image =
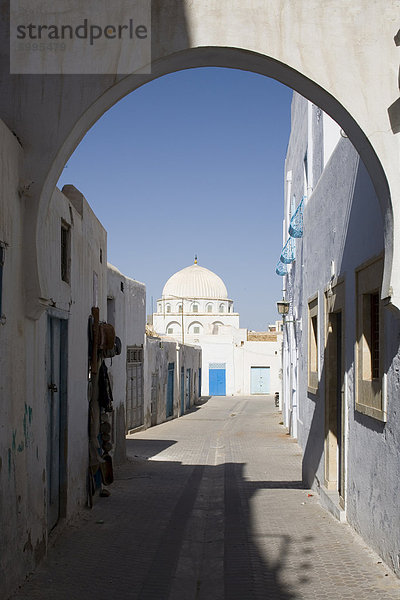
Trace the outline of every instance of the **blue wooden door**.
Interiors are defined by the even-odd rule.
[[[180,384],[180,414],[183,415],[185,411],[185,402],[184,404],[185,398],[185,384],[184,367],[181,367]]]
[[[168,363],[168,369],[167,392],[167,397],[166,416],[168,417],[173,416],[173,410],[174,388],[174,363]]]
[[[67,404],[66,371],[67,357],[66,353],[67,343],[67,322],[57,318],[48,316],[46,359],[46,366],[48,390],[47,407],[47,512],[48,528],[50,532],[58,522],[61,510],[61,494],[65,484],[65,468],[67,417]]]
[[[270,394],[270,367],[251,367],[251,394]]]
[[[187,369],[186,372],[186,409],[190,409],[191,386],[191,369]]]
[[[210,365],[209,372],[209,394],[213,396],[226,396],[226,369],[225,365],[220,364],[217,368]]]
[[[199,397],[201,397],[201,384],[202,382],[201,375],[202,371],[200,366],[199,371]]]

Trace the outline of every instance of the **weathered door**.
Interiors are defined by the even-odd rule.
[[[186,409],[190,408],[191,388],[191,370],[190,368],[186,370]]]
[[[156,373],[152,373],[151,384],[151,426],[155,426],[157,424],[158,412],[158,378]]]
[[[251,394],[270,394],[270,367],[251,367]]]
[[[127,374],[126,397],[126,431],[139,427],[143,424],[143,363],[142,359],[144,350],[140,347],[132,347],[127,347]]]
[[[185,411],[185,382],[184,367],[181,367],[180,380],[180,415],[183,415]]]
[[[343,449],[344,445],[343,416],[344,408],[342,398],[344,391],[342,341],[342,314],[339,310],[328,314],[327,331],[326,362],[326,389],[325,412],[325,433],[326,437],[325,450],[325,484],[328,489],[336,489],[339,495],[340,503],[344,508],[344,454]]]
[[[225,363],[211,363],[209,367],[209,394],[212,396],[226,396],[226,367]]]
[[[166,418],[173,416],[173,410],[174,388],[174,369],[175,363],[168,363],[168,372],[167,389]]]
[[[67,360],[66,345],[67,322],[56,317],[48,316],[46,356],[47,387],[48,391],[47,400],[47,515],[48,531],[52,530],[58,522],[61,512],[61,497],[65,481],[66,441],[66,431],[67,427],[66,418],[67,411],[66,406],[67,399],[66,390],[66,364]]]
[[[201,366],[199,369],[199,397],[201,397],[201,385],[202,381],[201,377],[202,373]]]

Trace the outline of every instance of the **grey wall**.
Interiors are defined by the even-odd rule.
[[[304,238],[297,241],[297,256],[292,273],[292,289],[295,313],[301,320],[298,325],[299,361],[299,407],[298,438],[304,452],[303,476],[306,483],[318,487],[324,480],[325,379],[324,362],[324,294],[331,276],[331,261],[335,261],[335,274],[345,280],[345,349],[347,437],[346,460],[346,512],[348,521],[396,572],[400,574],[398,559],[400,548],[398,533],[400,529],[400,460],[400,422],[398,416],[400,408],[399,346],[400,332],[399,323],[388,309],[384,313],[385,341],[385,357],[388,387],[388,409],[387,424],[355,411],[355,387],[354,352],[356,337],[356,306],[355,269],[367,260],[384,251],[383,225],[380,208],[368,173],[349,140],[342,137],[304,208]],[[293,126],[285,168],[293,170],[293,192],[297,195],[302,187],[301,175],[306,133],[304,122],[306,100],[295,95],[293,103]],[[308,299],[316,294],[319,299],[319,353],[320,367],[318,391],[315,395],[307,391],[307,341]],[[314,131],[314,147],[317,157],[314,161],[315,177],[323,160],[320,151],[322,136]]]

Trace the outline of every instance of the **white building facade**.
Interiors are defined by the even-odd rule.
[[[277,264],[283,275],[284,298],[289,311],[284,320],[283,367],[283,421],[303,448],[303,481],[320,493],[321,502],[338,518],[349,523],[385,561],[395,571],[400,575],[398,532],[400,528],[400,474],[399,375],[399,321],[383,300],[384,225],[378,200],[368,172],[350,141],[335,123],[317,107],[295,93],[292,104],[292,126],[285,167],[284,244],[289,238],[289,225],[299,226],[294,215],[302,200],[303,234],[289,242],[292,251],[285,253],[290,262]]]
[[[244,395],[273,393],[281,389],[280,368],[280,348],[279,335],[268,335],[260,340],[249,340],[249,333],[246,329],[240,328],[238,312],[234,312],[233,300],[229,299],[226,287],[222,279],[210,270],[198,265],[196,259],[194,264],[179,271],[170,277],[164,286],[161,298],[157,302],[157,311],[153,316],[153,328],[159,335],[185,343],[200,345],[202,350],[201,385],[201,395]]]

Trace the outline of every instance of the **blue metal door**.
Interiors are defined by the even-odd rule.
[[[270,367],[251,367],[251,394],[270,394]]]
[[[219,364],[214,366],[210,365],[209,372],[209,394],[213,396],[226,396],[226,369],[225,364]]]
[[[185,411],[185,406],[184,402],[185,398],[185,384],[184,367],[181,367],[180,384],[180,415],[183,415]]]
[[[168,363],[168,369],[167,392],[166,418],[173,416],[173,410],[174,388],[174,363]]]

